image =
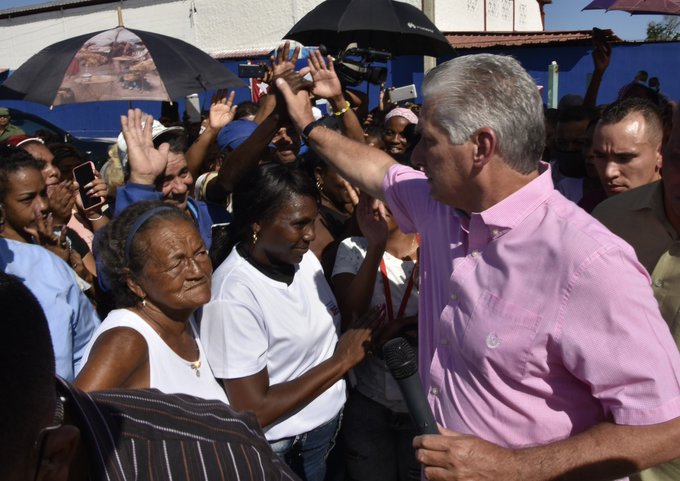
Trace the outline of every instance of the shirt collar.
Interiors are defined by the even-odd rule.
[[[527,216],[547,200],[555,192],[549,164],[541,161],[538,168],[539,176],[498,203],[480,213],[471,214],[471,220],[478,216],[487,227],[492,238],[496,237],[520,224]]]
[[[668,220],[666,216],[664,198],[664,186],[661,179],[652,183],[641,186],[619,195],[626,197],[628,204],[627,211],[640,211],[649,210],[652,214],[666,229],[670,233],[672,238],[677,238],[678,234]]]
[[[654,210],[658,207],[663,208],[663,190],[660,180],[634,189],[633,189],[623,194],[629,196],[629,203],[630,210],[637,210],[650,209]]]
[[[296,272],[299,266],[286,264],[284,265],[265,265],[260,263],[253,258],[242,243],[238,243],[236,247],[237,252],[250,264],[264,275],[276,281],[286,283],[289,287],[292,283]]]

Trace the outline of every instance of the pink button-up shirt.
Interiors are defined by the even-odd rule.
[[[437,421],[448,428],[509,447],[538,445],[569,437],[605,420],[628,425],[654,424],[680,416],[680,357],[653,296],[648,275],[637,260],[631,247],[554,189],[548,168],[529,184],[486,211],[467,215],[432,199],[424,174],[404,166],[392,166],[383,182],[387,200],[402,230],[421,234],[420,279],[420,342],[419,357],[421,376]]]

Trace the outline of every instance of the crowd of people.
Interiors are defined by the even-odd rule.
[[[488,54],[463,56],[441,64],[425,75],[422,104],[392,104],[382,93],[378,106],[369,111],[366,97],[341,84],[331,59],[311,51],[306,68],[295,70],[300,48],[278,47],[266,74],[271,91],[258,102],[234,105],[234,92],[216,91],[200,130],[166,125],[135,108],[121,117],[121,134],[99,171],[71,146],[7,130],[9,119],[0,108],[0,288],[7,332],[2,341],[4,415],[0,417],[0,477],[7,480],[224,479],[335,481],[625,479],[680,480],[680,389],[680,249],[680,113],[653,87],[634,81],[609,105],[597,106],[597,91],[612,51],[602,42],[593,47],[595,72],[586,96],[569,95],[556,111],[545,110],[536,84],[514,58]],[[380,350],[386,341],[402,336],[417,352],[421,384],[439,427],[439,435],[419,433]],[[92,179],[80,186],[72,171],[89,167]],[[312,101],[325,99],[333,112],[322,117]]]

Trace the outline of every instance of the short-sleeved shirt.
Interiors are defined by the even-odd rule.
[[[294,380],[332,356],[337,345],[340,316],[335,298],[325,278],[319,261],[310,250],[298,265],[291,284],[267,276],[249,262],[235,248],[213,274],[211,301],[204,306],[200,327],[201,340],[214,374],[219,379],[232,379],[254,375],[266,368],[272,385]],[[266,439],[273,441],[305,433],[328,422],[336,416],[344,404],[346,397],[344,380],[339,380],[307,405],[296,412],[282,418],[265,428]]]
[[[75,273],[66,263],[43,247],[0,238],[0,268],[3,272],[15,275],[29,288],[38,300],[46,315],[55,353],[56,367],[57,374],[65,379],[72,381],[79,371],[82,357],[86,347],[100,322],[92,304],[79,287]]]
[[[606,420],[631,426],[660,423],[680,416],[680,357],[653,297],[649,277],[631,247],[554,189],[548,166],[542,163],[540,176],[489,209],[468,215],[432,199],[425,175],[408,167],[396,165],[389,169],[383,185],[387,201],[402,230],[421,234],[419,334],[421,376],[437,420],[449,429],[477,436],[507,447],[533,446],[567,438]]]
[[[680,348],[680,237],[666,217],[664,205],[664,187],[662,181],[657,181],[614,196],[604,201],[593,212],[593,216],[633,246],[639,259],[652,277],[652,287],[662,315],[669,327],[678,348]],[[645,481],[668,481],[680,479],[680,459],[663,464],[644,471],[631,478]]]
[[[633,247],[639,260],[645,267],[652,278],[652,287],[663,317],[667,323],[679,349],[680,347],[680,235],[669,222],[665,213],[663,184],[661,180],[614,196],[601,203],[593,212],[593,216],[599,220],[613,232],[621,237]]]

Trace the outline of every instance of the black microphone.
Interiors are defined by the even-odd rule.
[[[412,418],[420,434],[439,434],[438,428],[427,400],[418,375],[416,353],[405,338],[398,337],[388,341],[383,345],[382,352],[387,365],[398,384]]]

